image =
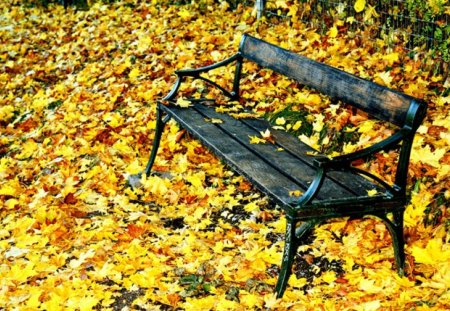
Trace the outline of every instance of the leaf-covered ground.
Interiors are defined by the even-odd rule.
[[[210,310],[287,309],[300,310],[442,310],[450,308],[450,254],[447,211],[450,185],[450,137],[449,80],[420,69],[423,56],[389,50],[378,40],[364,42],[366,35],[347,33],[345,24],[338,21],[328,34],[321,35],[299,22],[294,6],[289,19],[256,20],[251,8],[241,6],[232,11],[225,2],[183,6],[141,1],[119,1],[110,5],[95,4],[88,11],[64,10],[60,5],[47,8],[23,5],[21,1],[3,0],[0,14],[0,309],[49,310],[69,309]],[[205,65],[232,55],[237,49],[239,40],[244,31],[316,59],[424,99],[430,104],[427,120],[419,130],[413,152],[409,181],[412,199],[406,210],[407,277],[399,277],[395,271],[390,237],[384,225],[376,219],[332,221],[316,229],[308,244],[299,248],[294,275],[282,300],[275,300],[273,293],[283,244],[284,216],[242,178],[232,173],[197,141],[183,134],[174,122],[168,124],[155,167],[162,174],[142,180],[143,188],[133,191],[127,184],[127,176],[141,171],[145,166],[155,127],[155,101],[169,91],[175,69]],[[314,145],[328,144],[330,152],[347,152],[389,133],[391,128],[362,116],[350,115],[327,99],[308,90],[297,90],[297,86],[268,72],[246,64],[242,98],[259,112],[274,111],[276,125],[294,131],[301,126],[281,111],[309,111],[310,133],[298,136]],[[392,167],[393,154],[384,154],[369,169],[387,177]],[[346,142],[344,150],[333,150],[333,142],[344,127],[358,134]],[[231,79],[231,71],[223,71],[220,84]],[[332,118],[334,126],[325,125]]]

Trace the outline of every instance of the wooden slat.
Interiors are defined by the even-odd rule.
[[[179,123],[227,163],[236,171],[250,180],[258,189],[272,197],[280,204],[292,204],[295,199],[289,195],[289,191],[296,190],[305,191],[314,177],[315,169],[301,158],[292,153],[285,151],[281,152],[277,151],[278,145],[268,144],[249,144],[249,135],[259,135],[259,131],[239,120],[233,118],[226,114],[219,114],[213,108],[204,106],[196,103],[195,107],[183,108],[162,106]],[[358,183],[359,191],[353,191],[332,179],[327,178],[322,186],[322,190],[319,194],[318,199],[336,199],[344,197],[353,197],[367,194],[367,190],[374,187],[369,181]],[[221,119],[224,123],[218,124],[206,122],[205,118]],[[265,120],[253,121],[253,123],[260,122],[259,126],[267,128],[271,125]],[[304,146],[309,150],[310,148],[297,140],[297,145]],[[364,179],[355,175],[359,180]]]
[[[418,100],[414,98],[361,78],[325,64],[311,60],[303,56],[268,43],[248,35],[244,35],[241,42],[240,49],[242,56],[251,60],[266,68],[269,68],[288,77],[294,79],[302,84],[313,88],[324,94],[352,105],[368,113],[376,118],[390,122],[400,127],[404,125],[406,119],[406,115],[412,102]]]
[[[305,162],[302,158],[285,151],[277,151],[280,145],[268,143],[266,144],[250,144],[250,140],[249,136],[260,136],[260,132],[249,126],[242,120],[238,120],[224,114],[218,113],[212,108],[200,105],[196,105],[196,110],[202,113],[205,117],[210,118],[220,119],[224,122],[216,125],[225,132],[232,136],[240,143],[257,155],[259,161],[264,161],[289,178],[294,180],[297,184],[302,185],[302,189],[306,190],[314,179],[316,170],[312,165]],[[343,196],[350,197],[354,196],[353,192],[349,191],[339,183],[334,182],[330,179],[326,179],[322,187],[322,191],[317,198],[322,199],[339,198]],[[270,128],[270,124],[264,120],[258,119],[253,122],[259,122],[260,126],[266,129]],[[304,145],[299,141],[297,141],[299,145]]]
[[[257,160],[257,156],[221,130],[214,124],[209,122],[205,122],[204,117],[195,110],[176,107],[162,106],[162,109],[172,116],[179,124],[200,141],[234,170],[245,177],[260,190],[268,195],[278,203],[284,205],[288,205],[292,202],[292,198],[288,195],[290,191],[300,190],[301,186],[296,184],[291,180],[265,162]]]
[[[347,172],[337,171],[332,171],[327,173],[328,177],[343,188],[359,196],[366,196],[368,190],[375,189],[378,191],[383,191],[382,188],[374,184],[365,178],[361,176]],[[300,157],[311,166],[313,165],[314,156],[307,155],[318,151],[303,143],[295,136],[280,130],[271,129],[271,133],[278,145],[282,148]],[[242,120],[257,131],[263,131],[268,128],[263,125],[259,121],[251,119]]]

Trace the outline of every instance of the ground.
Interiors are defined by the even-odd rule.
[[[448,227],[449,172],[448,157],[450,139],[448,79],[421,68],[421,57],[391,49],[378,39],[365,42],[364,33],[348,34],[341,23],[323,35],[294,18],[256,19],[251,7],[240,6],[232,11],[226,2],[189,5],[119,1],[109,5],[95,4],[85,11],[51,5],[46,8],[9,0],[0,10],[0,125],[0,308],[34,310],[89,309],[236,310],[260,309],[291,310],[443,310],[450,308],[450,255]],[[280,263],[285,221],[282,212],[241,177],[233,173],[197,141],[184,134],[173,121],[168,124],[154,169],[161,174],[141,179],[142,189],[132,189],[127,182],[129,176],[143,170],[148,156],[155,127],[155,100],[167,94],[174,81],[173,70],[209,64],[235,54],[242,33],[249,33],[284,47],[426,100],[430,108],[424,124],[418,131],[411,159],[409,183],[411,201],[407,207],[405,221],[407,276],[400,277],[396,274],[390,236],[382,223],[373,217],[363,220],[336,219],[318,227],[298,253],[294,275],[282,300],[275,299],[273,290]],[[330,144],[345,124],[359,134],[346,142],[344,150],[327,149],[330,153],[351,151],[391,133],[392,129],[379,122],[360,116],[339,118],[344,110],[320,95],[248,64],[244,68],[243,96],[246,105],[261,113],[305,110],[309,113],[310,133],[299,137],[318,148]],[[389,178],[393,154],[384,154],[369,169]],[[288,130],[296,130],[301,126],[284,114],[278,114],[273,123]],[[223,85],[231,79],[232,71],[219,72]],[[326,124],[330,119],[339,120],[337,129]],[[197,94],[191,84],[182,91]]]

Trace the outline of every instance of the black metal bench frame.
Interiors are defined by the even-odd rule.
[[[286,212],[286,222],[285,243],[280,272],[275,289],[278,297],[282,297],[287,285],[296,252],[305,235],[325,219],[348,216],[359,218],[369,215],[377,217],[383,221],[391,234],[396,264],[399,274],[403,276],[405,263],[403,228],[403,215],[407,201],[407,173],[414,134],[426,115],[426,104],[422,101],[310,59],[248,35],[243,35],[238,53],[223,61],[201,68],[176,71],[177,80],[169,94],[157,104],[157,121],[151,153],[144,174],[150,175],[156,156],[165,124],[172,118],[203,143],[233,169],[247,178],[260,190],[266,194]],[[179,108],[174,103],[180,86],[188,77],[203,80],[218,88],[231,100],[238,100],[242,66],[244,60],[255,62],[263,68],[268,68],[363,111],[375,118],[390,122],[398,127],[398,131],[388,138],[362,150],[333,158],[307,155],[312,149],[291,135],[281,131],[272,131],[276,144],[255,145],[244,141],[248,134],[271,126],[264,120],[237,120],[225,114],[219,114],[212,108],[197,102],[190,108]],[[390,184],[378,177],[351,165],[356,160],[367,160],[377,152],[399,149],[399,153],[394,185]],[[201,74],[236,62],[234,82],[230,92]],[[305,192],[298,198],[290,196],[288,192],[302,186]],[[223,124],[213,124],[205,121],[205,117],[216,117],[223,119]],[[366,194],[369,189],[376,189],[378,193],[372,196]],[[276,152],[280,145],[286,152]]]

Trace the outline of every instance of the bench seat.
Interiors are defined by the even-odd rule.
[[[161,109],[175,120],[182,127],[198,139],[214,153],[237,172],[248,179],[259,190],[267,195],[277,204],[294,210],[299,198],[291,193],[295,191],[306,192],[313,181],[316,170],[313,161],[317,151],[302,142],[296,137],[284,131],[272,129],[272,125],[266,120],[258,118],[237,119],[227,114],[216,112],[215,108],[196,101],[190,108],[182,108],[175,105],[166,105],[159,103]],[[351,201],[361,199],[378,201],[385,197],[390,198],[389,194],[384,189],[368,179],[358,174],[340,171],[332,171],[326,176],[320,191],[310,205],[317,206],[332,206],[334,201],[340,205],[343,197]],[[250,143],[250,136],[261,136],[260,132],[267,130],[269,129],[275,143],[254,144]],[[368,192],[375,189],[378,193],[372,197],[368,197]],[[215,123],[204,121],[208,119],[219,119],[222,123]],[[352,214],[352,208],[347,212]]]

